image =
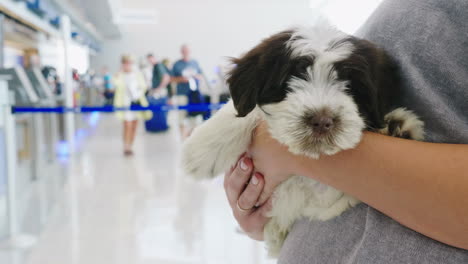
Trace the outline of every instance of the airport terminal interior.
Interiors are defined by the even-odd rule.
[[[0,264],[134,264],[273,264],[277,259],[269,257],[264,242],[254,240],[245,233],[235,218],[224,189],[224,174],[201,180],[190,176],[182,165],[183,144],[194,130],[206,122],[231,98],[226,81],[227,74],[234,66],[231,58],[239,57],[270,35],[295,26],[310,25],[323,18],[347,34],[355,33],[382,1],[378,0],[138,0],[0,0]]]

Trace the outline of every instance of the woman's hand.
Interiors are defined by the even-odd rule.
[[[263,240],[263,230],[265,225],[269,219],[266,215],[271,209],[271,202],[268,202],[259,207],[255,206],[257,203],[264,186],[264,181],[263,176],[259,173],[254,173],[254,169],[252,160],[244,156],[239,161],[235,167],[225,174],[224,186],[227,197],[235,218],[244,232],[252,238],[256,240]]]
[[[271,196],[275,188],[282,182],[294,174],[297,169],[297,164],[298,157],[288,151],[287,147],[271,137],[266,122],[261,122],[254,132],[248,154],[252,159],[256,171],[260,172],[264,176],[265,184],[263,191],[259,200],[259,204],[265,203]]]
[[[235,218],[243,230],[252,238],[258,240],[263,240],[263,233],[264,227],[268,220],[267,214],[271,209],[271,195],[278,184],[287,179],[292,175],[295,170],[297,156],[295,156],[288,151],[286,147],[271,137],[268,130],[266,123],[262,122],[256,129],[252,138],[252,142],[248,153],[242,156],[236,166],[229,171],[225,176],[224,185],[228,200],[233,212]]]

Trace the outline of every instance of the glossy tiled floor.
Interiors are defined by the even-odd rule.
[[[0,263],[10,264],[183,264],[236,263],[251,264],[275,263],[266,259],[262,243],[254,242],[236,231],[236,224],[228,208],[220,178],[204,182],[196,182],[184,176],[180,169],[178,158],[181,144],[177,128],[163,134],[147,134],[140,126],[135,149],[135,155],[131,158],[124,158],[122,153],[120,124],[111,116],[101,116],[97,129],[85,140],[78,155],[69,162],[68,167],[69,179],[63,192],[36,245],[28,251],[3,251],[0,255]],[[177,127],[171,122],[173,128]]]

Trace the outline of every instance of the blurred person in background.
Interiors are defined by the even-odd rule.
[[[101,70],[103,84],[102,85],[104,89],[103,96],[104,94],[105,101],[105,105],[111,105],[113,104],[114,94],[115,93],[114,89],[112,85],[112,78],[110,73],[107,67],[105,65]]]
[[[157,106],[166,105],[168,102],[168,92],[166,87],[170,84],[171,78],[169,73],[161,62],[159,62],[154,55],[150,54],[147,57],[149,62],[152,67],[150,85],[151,89],[148,93],[148,98],[149,104],[153,106]],[[146,131],[151,133],[167,131],[169,127],[167,123],[167,111],[163,111],[153,110],[153,115],[152,119],[145,122]]]
[[[172,68],[170,60],[168,58],[164,58],[162,61],[162,65],[163,65],[165,69],[169,74],[171,76],[173,75],[171,70]],[[172,98],[174,94],[174,92],[171,83],[170,82],[167,86],[168,96],[170,102]]]
[[[74,106],[78,106],[81,98],[80,89],[81,88],[80,85],[81,79],[77,69],[72,69],[72,78],[73,100],[73,104]]]
[[[124,107],[139,106],[146,107],[149,105],[145,95],[147,88],[143,74],[139,70],[134,69],[133,60],[130,55],[123,55],[121,59],[121,70],[115,75],[114,80],[115,91],[114,102],[114,107]],[[125,111],[117,111],[116,114],[119,119],[123,121],[123,131],[124,151],[124,155],[127,156],[133,155],[132,147],[134,142],[138,123],[138,119],[142,119],[149,120],[152,116],[152,111],[139,111],[139,112],[127,110]]]
[[[191,52],[189,46],[185,44],[181,46],[181,52],[182,58],[175,63],[172,70],[173,77],[172,78],[173,82],[177,83],[176,96],[175,98],[177,105],[184,105],[198,103],[202,103],[203,99],[199,90],[200,83],[203,78],[201,69],[197,61],[191,58]],[[179,122],[182,138],[188,137],[196,124],[202,121],[202,117],[200,112],[188,111],[179,111]]]
[[[155,96],[156,97],[166,97],[168,96],[168,92],[166,87],[170,84],[171,80],[171,76],[170,76],[169,72],[162,62],[158,62],[156,58],[151,54],[148,55],[148,60],[151,61],[152,65],[153,65],[152,70],[151,87],[152,89],[150,94]]]

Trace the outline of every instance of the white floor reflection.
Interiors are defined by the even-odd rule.
[[[27,252],[0,251],[0,263],[17,264],[46,264],[50,263],[71,264],[147,264],[151,263],[166,264],[192,263],[197,264],[222,264],[239,263],[252,264],[275,263],[266,259],[262,243],[254,242],[236,231],[236,224],[229,210],[222,186],[222,178],[201,182],[197,182],[185,176],[180,169],[178,156],[181,144],[177,129],[173,129],[163,134],[148,134],[140,127],[135,149],[135,157],[125,158],[122,153],[120,125],[113,116],[103,116],[97,129],[84,143],[81,153],[68,164],[69,180],[57,204],[53,209],[52,217],[36,216],[47,219],[46,229],[40,235],[38,244]],[[43,197],[47,194],[39,193]]]

